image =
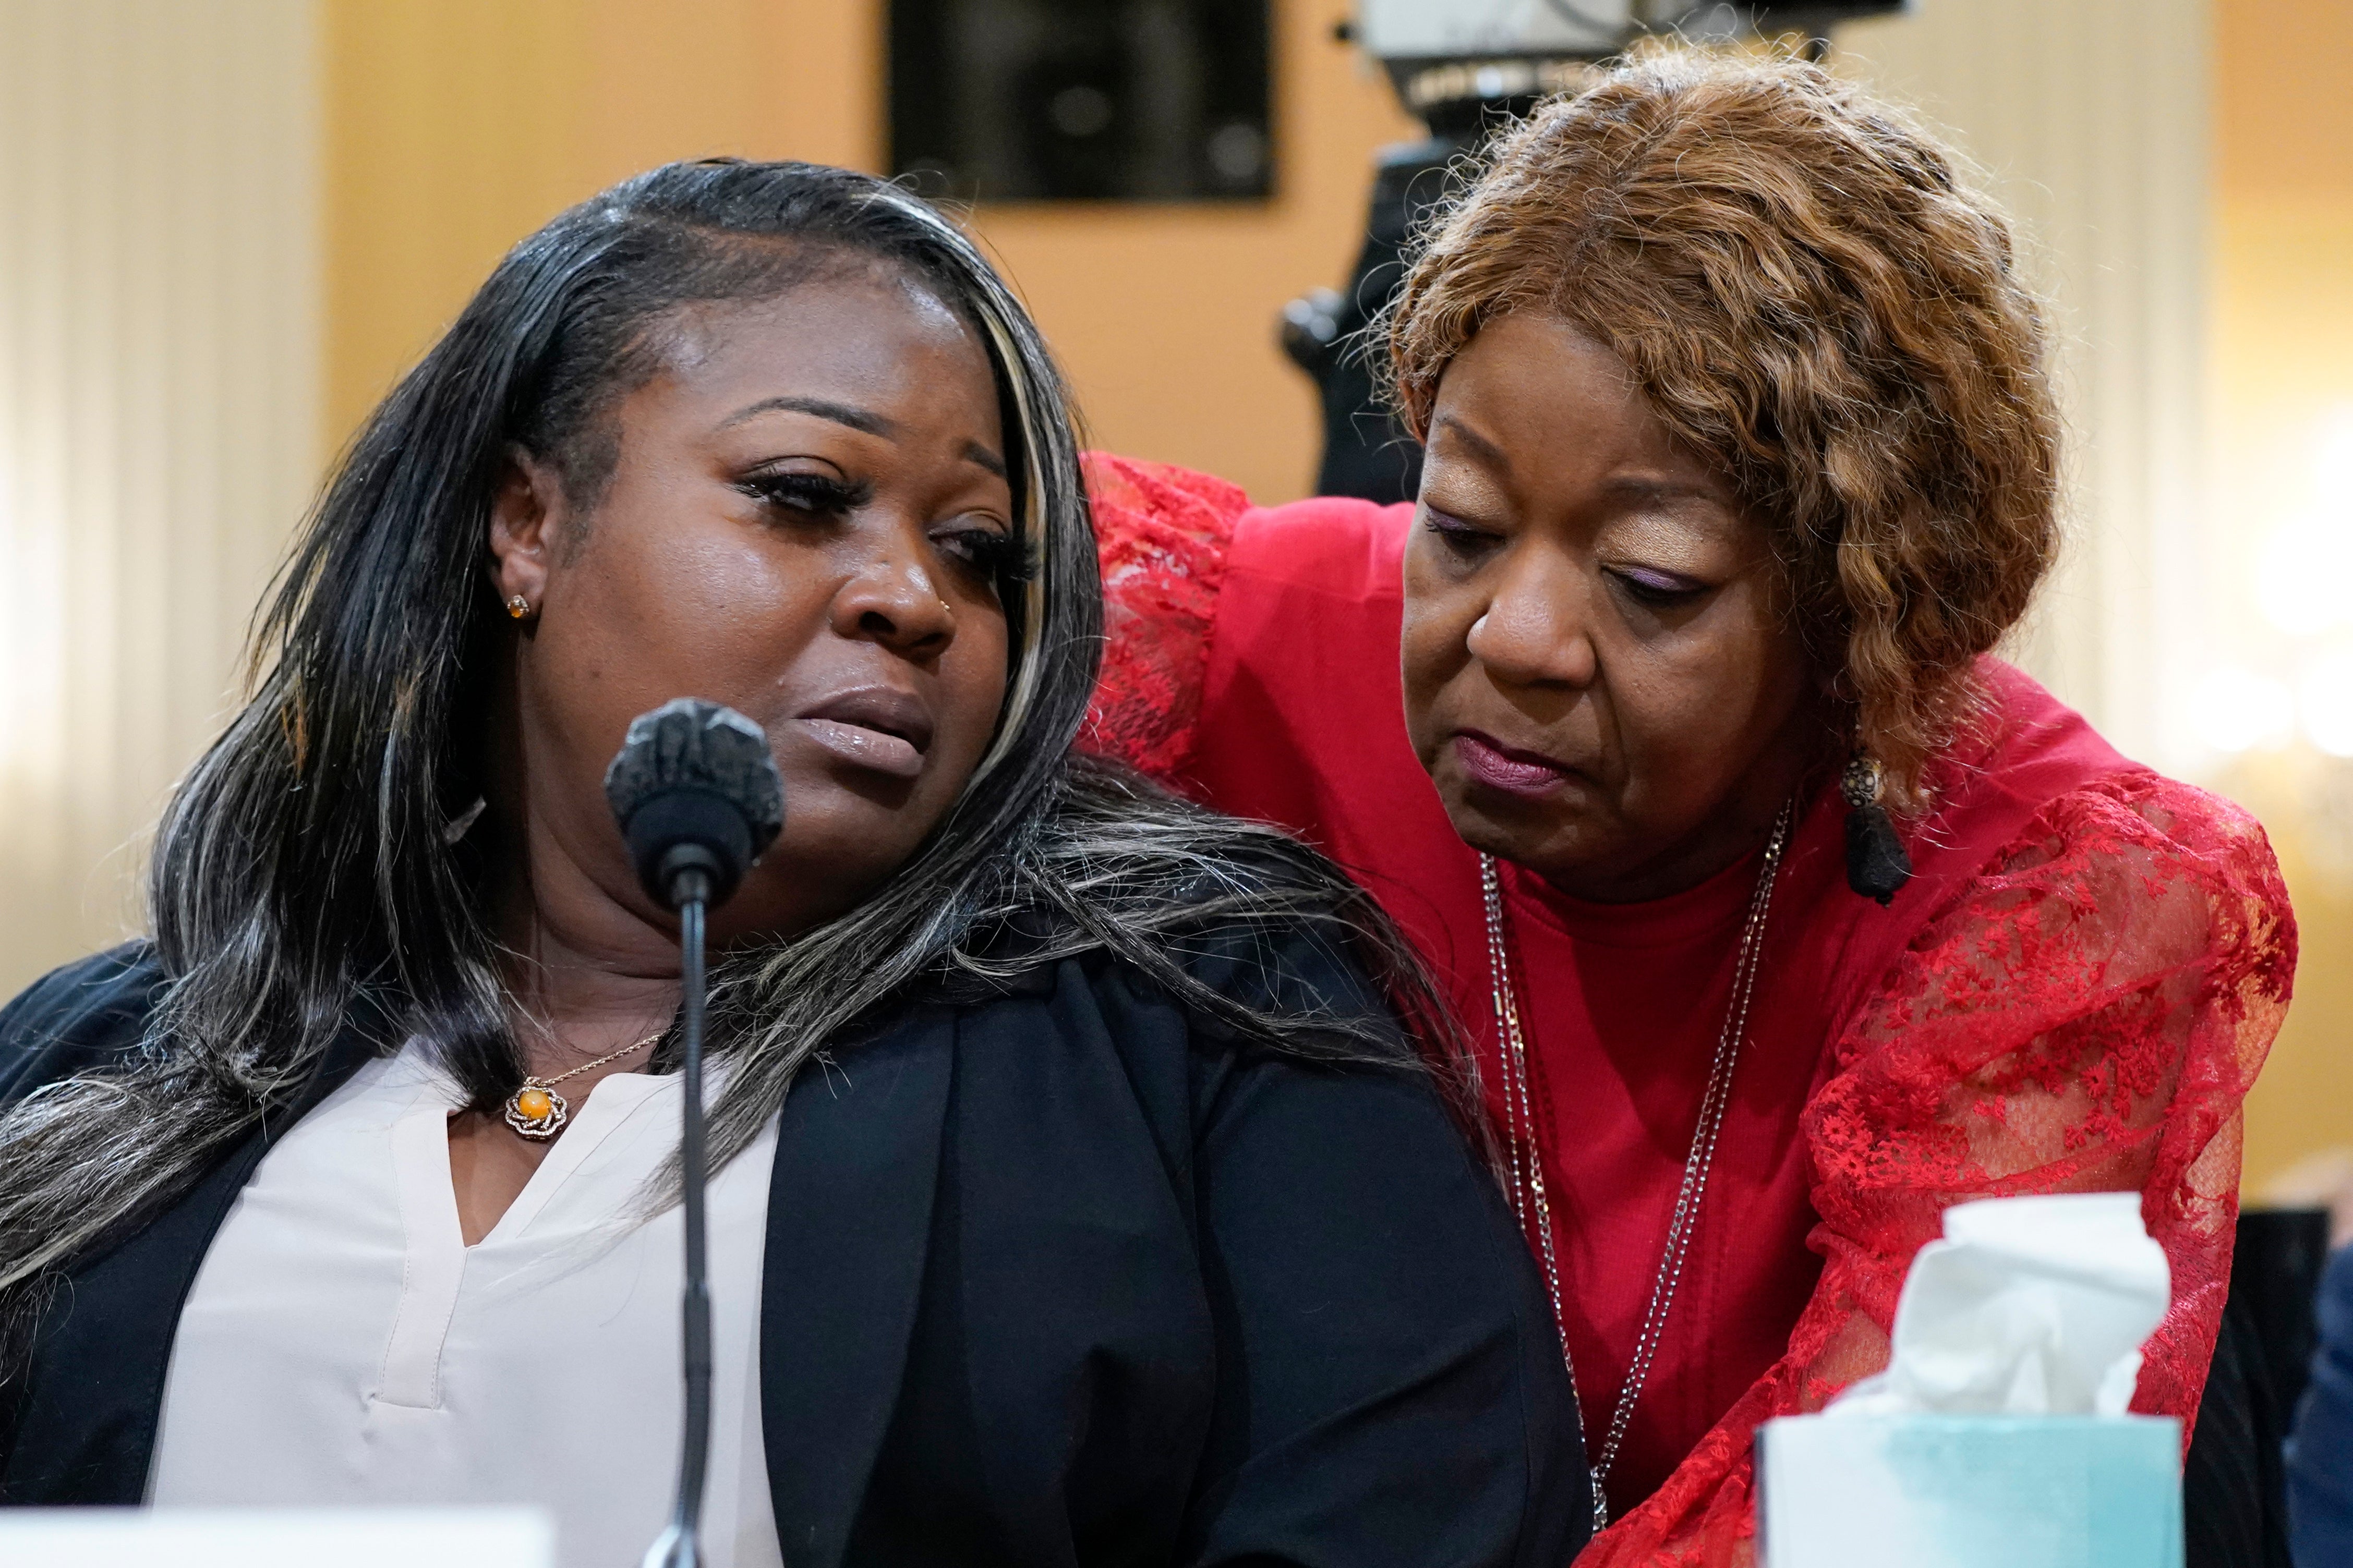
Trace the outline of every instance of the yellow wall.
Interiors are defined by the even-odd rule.
[[[662,160],[710,153],[803,158],[874,169],[881,156],[881,6],[871,0],[332,0],[327,5],[329,420],[339,439],[432,340],[506,247],[568,203]],[[1301,495],[1311,479],[1318,438],[1310,388],[1272,345],[1280,305],[1308,287],[1343,281],[1361,225],[1374,148],[1415,133],[1380,81],[1329,30],[1340,6],[1277,0],[1278,197],[1270,203],[1223,205],[988,208],[976,225],[1034,309],[1070,371],[1096,440],[1126,451],[1218,470],[1270,500]]]
[[[2330,407],[2353,405],[2353,8],[2337,0],[2218,0],[2216,137],[2210,494],[2252,556],[2263,531],[2304,503],[2317,421]],[[2303,932],[2296,999],[2270,1063],[2249,1104],[2246,1175],[2254,1192],[2302,1157],[2353,1142],[2353,881],[2345,848],[2344,803],[2353,802],[2353,764],[2301,753],[2252,758],[2220,783],[2261,816],[2280,851]]]
[[[835,0],[330,0],[326,5],[327,422],[339,441],[441,330],[508,247],[567,205],[646,166],[679,156],[726,153],[865,164],[873,155],[880,42],[869,5]]]
[[[1343,286],[1362,238],[1375,149],[1422,134],[1397,108],[1387,82],[1331,36],[1332,21],[1347,8],[1330,0],[1276,0],[1278,195],[1267,205],[1208,207],[1010,208],[983,211],[978,223],[1071,369],[1093,438],[1112,449],[1219,472],[1263,500],[1293,500],[1310,489],[1322,440],[1311,384],[1274,346],[1274,321],[1282,304],[1313,286]]]

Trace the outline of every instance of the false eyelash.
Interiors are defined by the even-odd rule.
[[[828,515],[850,510],[871,500],[871,486],[855,484],[825,475],[803,473],[753,475],[739,482],[742,489],[770,504],[815,514]]]
[[[989,530],[976,530],[953,537],[968,553],[975,569],[994,581],[1023,584],[1036,578],[1039,568],[1038,552],[1027,540]]]
[[[871,485],[849,482],[820,474],[786,473],[751,476],[738,482],[740,488],[766,503],[820,516],[839,515],[871,500]],[[1036,578],[1039,568],[1037,552],[1028,542],[992,530],[973,529],[947,536],[965,552],[975,570],[995,582],[1023,583]]]

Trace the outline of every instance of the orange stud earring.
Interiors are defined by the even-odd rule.
[[[532,614],[532,607],[529,601],[522,595],[519,594],[510,597],[506,602],[506,607],[512,618],[519,620],[526,618]]]

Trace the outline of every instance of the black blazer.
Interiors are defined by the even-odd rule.
[[[897,1564],[1505,1564],[1559,1568],[1584,1542],[1589,1494],[1571,1395],[1546,1304],[1510,1215],[1424,1081],[1393,1070],[1324,1070],[1235,1042],[1120,964],[1099,956],[1044,966],[992,997],[912,1001],[826,1072],[804,1073],[784,1104],[772,1185],[761,1303],[760,1394],[775,1514],[786,1561],[798,1568]],[[77,1263],[34,1330],[27,1376],[0,1396],[0,1498],[16,1504],[134,1503],[142,1498],[178,1313],[213,1236],[272,1139],[368,1058],[367,1030],[353,1023],[306,1093],[153,1218]],[[52,973],[0,1013],[0,1100],[120,1057],[138,1040],[160,979],[153,956],[135,943]],[[1362,994],[1355,974],[1303,942],[1284,949],[1278,983]],[[1228,945],[1196,972],[1229,991],[1267,983]],[[269,1349],[255,1346],[256,1396],[267,1397]]]

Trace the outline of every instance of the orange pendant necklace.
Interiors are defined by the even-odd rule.
[[[519,1135],[538,1142],[554,1138],[569,1119],[569,1105],[565,1098],[554,1090],[556,1084],[607,1065],[658,1041],[669,1032],[667,1027],[650,1036],[552,1078],[526,1075],[521,1087],[505,1102],[502,1115],[507,1125]]]

